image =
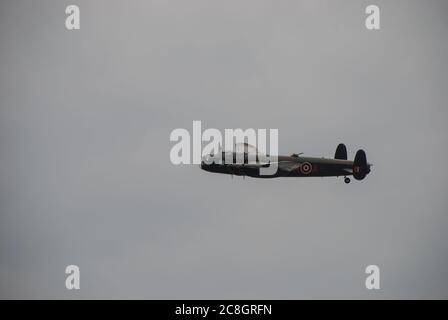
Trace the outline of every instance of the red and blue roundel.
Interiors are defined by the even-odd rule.
[[[311,173],[313,169],[312,164],[308,162],[304,162],[300,165],[299,169],[302,174],[307,175]]]

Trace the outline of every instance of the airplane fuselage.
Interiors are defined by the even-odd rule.
[[[348,160],[345,145],[340,144],[335,154],[335,158],[313,157],[305,157],[295,154],[288,156],[267,157],[268,161],[258,155],[253,156],[249,159],[248,153],[222,152],[216,157],[209,155],[204,158],[201,164],[201,169],[209,172],[258,178],[297,177],[319,177],[344,176],[346,184],[350,182],[349,176],[353,176],[357,180],[362,180],[370,171],[371,164],[367,162],[364,150],[359,150],[356,155],[354,161]],[[272,174],[268,174],[261,168],[267,168],[273,166],[277,169],[270,172]]]
[[[236,164],[232,163],[226,164],[225,162],[218,164],[213,163],[208,165],[204,163],[201,164],[201,169],[210,172],[240,176],[246,176],[258,178],[294,177],[313,177],[336,176],[345,176],[352,175],[353,161],[349,160],[341,160],[325,158],[309,157],[278,156],[278,168],[276,173],[272,175],[260,175],[260,172],[259,168],[254,167],[249,164]],[[291,170],[286,170],[285,167],[292,168],[295,168]]]

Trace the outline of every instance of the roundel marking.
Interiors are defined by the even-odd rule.
[[[300,166],[300,171],[302,174],[306,174],[306,175],[311,173],[312,171],[312,165],[308,162],[303,162]]]

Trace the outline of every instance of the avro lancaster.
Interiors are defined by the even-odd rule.
[[[358,150],[353,161],[347,159],[347,150],[345,145],[341,143],[337,147],[334,158],[314,157],[306,157],[301,154],[292,154],[288,156],[278,156],[273,158],[275,162],[267,160],[270,157],[260,153],[255,147],[245,143],[235,145],[234,151],[222,151],[215,155],[209,154],[203,157],[201,164],[201,169],[210,172],[241,176],[245,176],[257,178],[296,177],[336,177],[343,176],[345,183],[350,183],[349,176],[353,176],[355,180],[363,180],[370,171],[371,164],[367,162],[366,154],[362,149]],[[276,173],[268,175],[260,174],[260,169],[268,167],[275,163],[277,167]]]

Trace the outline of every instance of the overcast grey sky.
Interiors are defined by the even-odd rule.
[[[0,298],[289,298],[448,298],[448,213],[446,160],[448,141],[448,41],[447,1],[266,1],[262,0],[56,1],[0,1]],[[278,128],[280,154],[299,153],[332,157],[338,143],[346,142],[351,159],[359,147],[365,149],[374,171],[363,181],[344,184],[342,178],[244,179],[207,173],[194,166],[174,166],[169,162],[170,132],[177,127],[191,129],[193,119],[202,121],[204,128]],[[381,31],[369,31],[364,27],[366,5],[375,4],[381,8]],[[371,263],[381,268],[381,291],[366,291],[364,269]],[[68,291],[65,287],[65,266],[75,264],[81,268],[81,291]],[[81,11],[81,30],[65,30],[65,6],[77,3]]]

